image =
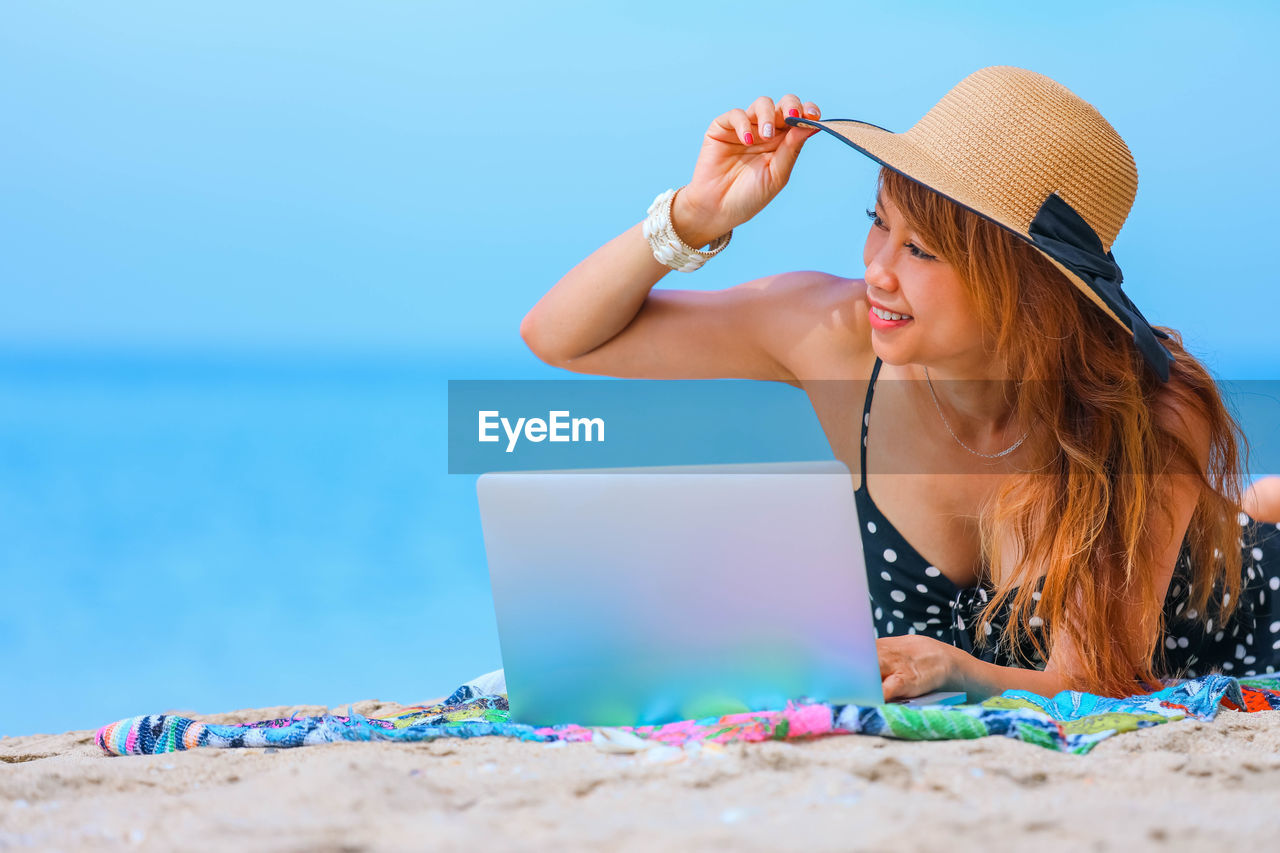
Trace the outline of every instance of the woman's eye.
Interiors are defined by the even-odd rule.
[[[923,260],[935,260],[935,256],[926,253],[910,242],[903,245],[906,246],[913,256]],[[874,210],[870,209],[865,211],[867,216],[871,220],[874,227],[882,228],[886,228],[886,226]]]

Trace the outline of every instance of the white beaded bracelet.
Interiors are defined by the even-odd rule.
[[[658,195],[648,209],[648,215],[643,224],[643,232],[650,245],[655,258],[660,262],[678,271],[689,272],[699,269],[704,263],[728,245],[732,234],[732,230],[710,243],[711,251],[702,251],[686,245],[675,232],[671,215],[675,194],[681,189],[669,189]]]

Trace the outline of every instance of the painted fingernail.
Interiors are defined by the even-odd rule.
[[[744,136],[745,143],[748,145],[754,144],[754,138],[751,132],[747,132]]]
[[[771,123],[767,123],[761,126],[762,138],[771,138],[774,134],[774,127]]]
[[[790,109],[788,112],[788,117],[799,117],[800,114],[798,110],[794,109]]]

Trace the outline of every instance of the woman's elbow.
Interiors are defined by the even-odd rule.
[[[549,344],[544,330],[535,317],[536,309],[526,314],[520,323],[520,336],[532,353],[542,361],[553,366],[562,367],[567,360]]]

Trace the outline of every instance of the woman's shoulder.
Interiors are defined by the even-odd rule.
[[[790,345],[783,349],[788,369],[801,380],[848,379],[869,371],[869,360],[873,354],[865,280],[816,271],[800,271],[786,274],[785,309],[777,326],[779,333],[788,336]]]

